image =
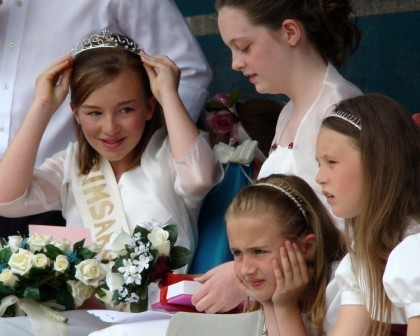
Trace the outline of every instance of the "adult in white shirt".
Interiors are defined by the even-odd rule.
[[[32,102],[36,76],[44,70],[48,64],[64,55],[81,39],[106,28],[113,32],[129,36],[140,43],[144,50],[150,54],[161,54],[169,56],[181,70],[179,93],[187,110],[196,122],[208,93],[207,88],[211,80],[211,70],[194,36],[173,0],[145,0],[127,1],[93,0],[52,1],[44,0],[31,1],[27,0],[4,0],[0,6],[0,158],[2,157],[21,124]],[[68,101],[66,101],[54,115],[43,136],[37,156],[36,166],[40,165],[44,159],[65,148],[74,138]],[[2,225],[1,235],[5,236],[19,230],[25,233],[27,221],[23,220],[20,228],[16,221],[10,225]],[[54,224],[54,220],[63,220],[55,217],[47,223]],[[6,227],[14,227],[12,231],[7,232]],[[9,220],[0,217],[2,224]]]

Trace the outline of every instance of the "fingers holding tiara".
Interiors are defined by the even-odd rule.
[[[181,70],[177,66],[169,57],[161,55],[149,55],[141,51],[140,56],[149,77],[150,82],[153,93],[157,99],[161,102],[162,94],[170,92],[177,92],[180,79]]]

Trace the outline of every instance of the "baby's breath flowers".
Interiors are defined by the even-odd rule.
[[[178,235],[176,225],[171,225],[163,226],[155,220],[136,227],[132,236],[124,232],[115,233],[110,239],[109,249],[119,254],[113,261],[115,264],[113,268],[113,273],[107,275],[105,285],[99,287],[97,291],[97,297],[109,305],[117,305],[121,303],[130,304],[130,312],[138,312],[147,310],[148,304],[148,286],[152,283],[157,282],[164,278],[169,273],[188,264],[191,258],[191,253],[187,248],[180,246],[174,246]]]

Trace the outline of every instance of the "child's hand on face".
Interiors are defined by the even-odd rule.
[[[163,105],[163,101],[167,95],[177,94],[181,73],[180,69],[177,66],[171,59],[166,56],[159,55],[155,56],[151,56],[141,51],[140,56],[148,75],[151,84],[151,88],[154,95],[161,105]]]
[[[71,56],[68,55],[56,61],[50,65],[37,77],[36,82],[35,97],[34,104],[42,105],[42,111],[46,111],[50,114],[53,114],[63,102],[68,92],[72,62]]]
[[[277,261],[273,259],[273,267],[277,285],[272,297],[272,304],[276,307],[296,306],[298,303],[301,296],[306,289],[312,277],[313,270],[309,268],[298,246],[294,242],[293,245],[290,241],[286,241],[284,246],[280,247],[280,261],[283,269],[281,270]]]

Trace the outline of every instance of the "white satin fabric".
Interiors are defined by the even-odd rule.
[[[276,173],[290,173],[289,169],[294,166],[296,175],[304,179],[314,189],[318,196],[327,208],[329,208],[320,186],[316,183],[315,178],[318,171],[318,165],[316,161],[316,143],[318,134],[322,121],[332,110],[335,104],[342,100],[363,94],[358,88],[340,75],[333,65],[328,64],[324,80],[323,85],[318,96],[303,118],[300,124],[293,143],[292,153],[293,160],[290,164],[282,161],[291,160],[290,156],[284,157],[276,150],[270,155],[264,163],[259,174],[259,178],[263,177]],[[280,113],[276,128],[276,133],[272,144],[277,144],[279,139],[285,128],[291,116],[293,106],[293,102],[289,101],[284,107]],[[337,225],[343,229],[343,222],[337,220]],[[288,168],[287,171],[283,171],[284,167]]]
[[[389,256],[383,277],[383,282],[386,293],[392,303],[391,318],[391,323],[398,324],[407,324],[409,317],[420,316],[420,269],[419,265],[420,245],[420,233],[407,236],[400,244],[398,244],[394,249]],[[338,284],[342,290],[342,297],[341,304],[344,305],[354,304],[359,305],[367,305],[367,299],[368,289],[365,287],[360,287],[360,282],[357,282],[351,266],[351,259],[348,254],[340,264],[336,272],[336,278]]]
[[[216,159],[205,137],[201,133],[197,138],[192,148],[186,157],[181,160],[173,160],[171,156],[169,141],[164,130],[159,130],[152,137],[142,157],[140,166],[124,173],[120,179],[118,185],[129,228],[133,230],[135,226],[154,219],[163,224],[176,224],[178,228],[178,236],[177,245],[182,245],[194,251],[197,239],[197,220],[202,201],[207,192],[223,178],[223,170],[221,165]],[[62,210],[67,226],[74,227],[81,227],[83,222],[75,201],[71,185],[73,162],[76,157],[77,143],[69,144],[67,149],[55,155],[35,171],[34,178],[29,188],[25,194],[10,203],[0,204],[0,215],[10,217],[18,217],[53,210]]]

